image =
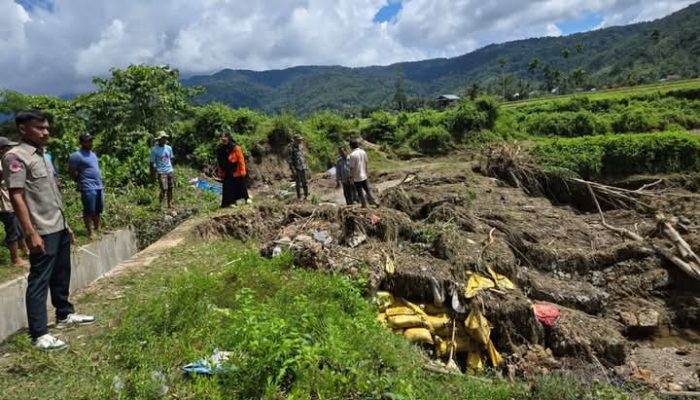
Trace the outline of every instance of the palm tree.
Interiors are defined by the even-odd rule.
[[[503,99],[507,98],[506,97],[506,83],[504,69],[508,62],[509,61],[505,58],[502,57],[497,60],[501,69],[501,75],[503,94]]]

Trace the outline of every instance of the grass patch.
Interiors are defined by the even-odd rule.
[[[109,287],[100,288],[98,296],[83,299],[80,309],[96,312],[101,324],[83,337],[86,327],[69,332],[71,349],[68,353],[45,354],[32,350],[26,335],[19,335],[9,347],[10,356],[0,359],[0,377],[5,383],[2,398],[22,399],[41,398],[48,393],[55,399],[133,398],[156,399],[167,393],[170,398],[223,399],[254,398],[279,399],[351,399],[370,398],[393,399],[561,399],[564,392],[583,399],[588,389],[564,379],[557,385],[539,385],[533,392],[525,383],[509,383],[497,378],[482,380],[434,374],[421,369],[422,357],[417,349],[375,322],[375,309],[361,296],[362,281],[294,268],[289,255],[272,260],[262,259],[255,251],[235,242],[223,242],[176,249],[148,269],[148,273],[134,273],[119,280],[117,288],[127,287],[122,300],[108,301]],[[215,348],[233,352],[225,373],[211,377],[188,377],[179,372],[180,366],[211,353]]]

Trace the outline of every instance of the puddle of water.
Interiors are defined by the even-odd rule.
[[[690,345],[700,345],[700,332],[690,329],[676,329],[664,328],[666,329],[661,329],[659,333],[649,341],[650,346],[654,348],[664,348],[671,347],[678,348]]]

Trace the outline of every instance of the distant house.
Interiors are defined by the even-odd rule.
[[[445,108],[456,103],[460,100],[460,97],[456,95],[452,94],[442,94],[436,98],[436,104],[437,108]]]

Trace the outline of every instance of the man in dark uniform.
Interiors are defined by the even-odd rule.
[[[15,124],[21,136],[20,144],[11,149],[2,160],[4,178],[10,193],[10,200],[24,232],[30,253],[30,269],[26,297],[27,318],[33,345],[38,349],[46,351],[64,349],[68,347],[66,343],[50,334],[48,330],[46,301],[47,293],[50,289],[52,303],[56,310],[57,328],[94,323],[95,318],[91,316],[76,314],[72,304],[68,301],[71,269],[70,248],[73,236],[65,217],[61,195],[53,175],[53,169],[44,156],[44,149],[49,137],[49,123],[47,117],[38,111],[19,112],[15,118]]]

